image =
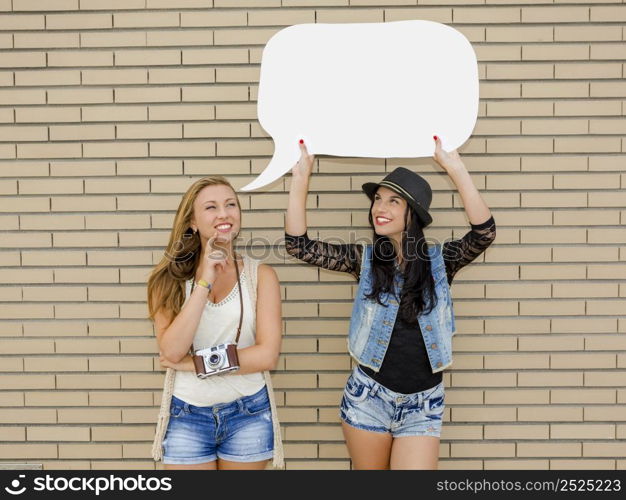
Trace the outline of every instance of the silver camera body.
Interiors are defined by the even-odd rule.
[[[202,360],[202,363],[196,363],[196,371],[198,378],[205,378],[213,375],[237,370],[239,367],[236,344],[232,343],[225,343],[196,351],[195,355]]]

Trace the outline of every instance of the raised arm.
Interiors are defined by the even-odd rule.
[[[292,169],[292,176],[287,211],[285,232],[294,236],[299,236],[303,235],[307,232],[306,213],[306,203],[309,187],[309,181],[312,171],[314,160],[314,155],[309,155],[306,146],[301,139],[300,144],[301,156],[299,160]]]
[[[310,239],[307,234],[306,211],[306,202],[309,186],[309,181],[315,156],[308,154],[305,144],[300,142],[301,155],[300,159],[292,169],[292,178],[289,196],[285,230],[285,244],[287,252],[291,255],[307,263],[330,270],[350,273],[358,278],[360,269],[361,247],[355,244],[332,244]]]
[[[441,139],[435,136],[436,147],[434,157],[435,161],[445,170],[457,188],[469,220],[471,224],[478,225],[487,221],[491,216],[491,212],[473,182],[470,175],[456,150],[448,152],[444,151],[441,143]]]
[[[440,137],[435,136],[436,147],[434,159],[447,173],[457,188],[472,229],[462,238],[444,243],[443,251],[449,283],[460,269],[474,260],[495,240],[496,232],[496,225],[489,209],[472,180],[470,175],[456,150],[448,152],[443,150]]]

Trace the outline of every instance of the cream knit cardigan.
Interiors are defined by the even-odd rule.
[[[176,370],[168,368],[166,372],[161,405],[156,428],[156,433],[152,448],[152,456],[155,461],[162,460],[163,449],[162,444],[169,422],[171,399],[173,392]],[[274,442],[274,447],[273,464],[274,468],[284,468],[284,455],[282,443],[280,424],[278,418],[272,385],[271,378],[269,371],[263,371],[264,377],[269,396],[273,426]],[[257,292],[257,271],[259,262],[244,255],[244,269],[247,279],[248,292],[252,303],[256,304]],[[256,328],[256,318],[253,327]]]

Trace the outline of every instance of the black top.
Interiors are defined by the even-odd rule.
[[[442,379],[442,371],[433,374],[419,326],[406,326],[398,315],[383,362],[378,373],[364,366],[360,368],[373,379],[391,391],[407,394],[424,391],[440,383]],[[285,234],[287,252],[305,262],[330,270],[346,272],[352,274],[358,279],[360,272],[362,246],[355,244],[332,244],[310,239],[306,233],[300,237]],[[490,217],[486,222],[476,225],[472,224],[469,232],[459,239],[446,241],[443,245],[442,251],[449,285],[454,276],[459,270],[471,262],[487,248],[495,240],[496,228],[494,218]]]

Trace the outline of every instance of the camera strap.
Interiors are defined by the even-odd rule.
[[[240,315],[236,338],[235,340],[235,344],[238,344],[241,331],[243,316],[243,299],[242,288],[240,280],[239,269],[237,261],[237,256],[235,253],[234,258],[234,262],[236,271],[238,288],[239,295],[240,301]]]

